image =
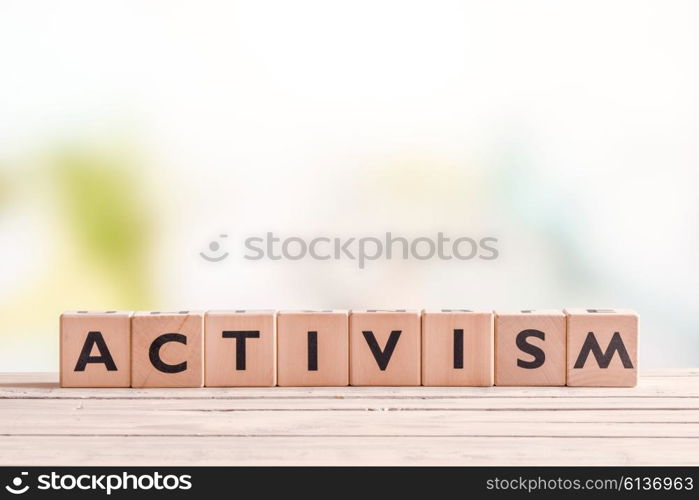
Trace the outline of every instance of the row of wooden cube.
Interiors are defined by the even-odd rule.
[[[570,309],[503,312],[456,310],[416,311],[399,310],[383,311],[181,311],[177,312],[75,311],[61,314],[61,387],[168,387],[303,386],[567,386],[636,386],[637,377],[638,316],[631,310]]]

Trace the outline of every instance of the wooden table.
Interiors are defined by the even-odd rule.
[[[58,389],[56,374],[0,374],[0,465],[296,465],[301,464],[392,465],[695,465],[699,464],[699,369],[643,373],[638,388],[447,388],[437,387],[162,389]]]

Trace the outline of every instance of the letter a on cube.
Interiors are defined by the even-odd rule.
[[[62,314],[60,318],[60,387],[129,387],[131,377],[130,326],[131,311],[69,311]]]

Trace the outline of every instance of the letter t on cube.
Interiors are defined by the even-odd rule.
[[[276,344],[276,311],[233,310],[231,311],[208,311],[205,316],[205,385],[211,387],[260,386],[276,386],[277,351]]]

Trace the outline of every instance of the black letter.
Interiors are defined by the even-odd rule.
[[[622,363],[625,369],[633,369],[633,365],[631,361],[628,353],[622,340],[619,332],[614,333],[604,355],[593,333],[589,332],[585,340],[575,364],[573,368],[583,368],[590,352],[592,352],[600,368],[607,369],[613,357],[615,352],[618,352]]]
[[[308,371],[318,371],[317,346],[317,331],[307,331],[308,355]]]
[[[100,331],[90,331],[87,336],[74,370],[79,372],[84,371],[88,363],[104,363],[106,367],[107,371],[116,371],[117,369],[110,352]],[[94,344],[97,346],[100,356],[90,356]]]
[[[520,359],[517,360],[517,366],[523,368],[532,369],[537,368],[543,365],[545,361],[545,354],[543,350],[538,347],[528,343],[527,340],[528,337],[535,337],[545,341],[545,334],[539,330],[531,329],[520,331],[516,338],[516,346],[522,351],[534,357],[533,361],[524,361]]]
[[[453,348],[454,352],[453,365],[454,369],[463,369],[463,329],[454,329],[453,333],[454,337]]]
[[[187,370],[187,361],[174,365],[167,364],[162,361],[160,357],[160,349],[166,342],[178,342],[186,345],[187,341],[186,336],[178,333],[167,333],[156,338],[152,343],[149,349],[149,354],[150,360],[153,366],[160,371],[166,373],[178,373]]]
[[[236,370],[240,370],[242,371],[246,370],[246,338],[260,338],[260,331],[222,331],[222,338],[236,338]]]
[[[367,342],[374,357],[381,371],[385,370],[389,362],[401,334],[401,330],[393,330],[391,333],[383,351],[379,347],[373,332],[369,331],[363,331],[364,338]]]

